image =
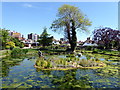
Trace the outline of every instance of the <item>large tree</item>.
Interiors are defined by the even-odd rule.
[[[9,35],[9,31],[11,31],[4,28],[2,30],[0,27],[0,43],[2,47],[0,49],[4,49],[7,48],[8,49],[10,47],[14,47],[14,44],[12,44],[15,43],[15,46],[24,47],[24,45],[21,41],[16,38],[13,37]],[[10,43],[9,44],[9,42],[10,42]],[[12,43],[11,43],[11,42],[12,42]]]
[[[37,41],[40,43],[44,48],[44,46],[48,46],[52,43],[53,37],[52,35],[50,38],[50,34],[47,33],[47,28],[45,27],[41,35],[40,36],[40,40]]]
[[[74,6],[68,5],[64,4],[66,5],[61,6],[58,10],[58,14],[57,15],[58,17],[59,18],[54,21],[53,22],[51,28],[53,31],[58,32],[56,31],[60,32],[64,32],[65,37],[67,38],[71,46],[71,51],[75,51],[74,50],[76,46],[77,39],[76,34],[76,30],[80,30],[87,31],[87,26],[90,26],[91,24],[91,23],[87,17],[86,19],[86,16],[81,12],[79,8]]]
[[[94,30],[93,35],[93,40],[99,44],[99,45],[103,45],[106,49],[113,48],[120,49],[120,30],[115,30],[110,28],[104,27],[106,28],[99,28]]]
[[[6,45],[6,44],[9,40],[11,37],[9,35],[8,30],[4,29],[6,28],[2,29],[0,27],[0,43],[2,44],[2,48],[0,49],[4,49]]]

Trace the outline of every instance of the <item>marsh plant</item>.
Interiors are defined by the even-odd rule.
[[[41,59],[39,61],[39,58],[36,62],[36,66],[39,66],[41,68],[52,68],[53,66],[51,62],[49,61],[48,61]]]
[[[106,65],[102,62],[98,60],[100,59],[92,58],[87,59],[89,60],[85,59],[81,59],[76,57],[60,58],[56,57],[51,57],[47,59],[45,59],[41,57],[42,58],[39,58],[36,62],[36,66],[40,67],[41,68],[60,68],[58,67],[64,68],[71,67],[75,68],[80,67],[102,67]]]
[[[88,60],[82,59],[81,61],[80,59],[79,65],[85,67],[89,67],[98,66],[98,63],[97,62],[92,60]]]

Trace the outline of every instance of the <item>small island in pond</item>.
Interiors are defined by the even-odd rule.
[[[51,57],[46,60],[46,58],[44,61],[44,57],[39,57],[36,61],[35,65],[33,66],[36,68],[38,68],[44,70],[66,70],[79,68],[83,68],[94,69],[101,68],[106,66],[106,64],[101,61],[97,59],[88,59],[90,60],[82,59],[74,57],[70,58],[72,57],[68,58],[70,57],[65,58]]]

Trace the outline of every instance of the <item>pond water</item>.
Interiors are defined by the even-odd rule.
[[[29,58],[18,59],[10,58],[3,58],[2,61],[2,88],[56,88],[60,86],[62,87],[66,85],[66,87],[72,87],[69,85],[73,84],[75,86],[76,84],[79,88],[79,86],[82,88],[86,87],[103,88],[120,88],[119,83],[119,77],[117,76],[116,75],[107,77],[108,76],[101,76],[97,74],[95,68],[94,70],[90,69],[78,69],[65,71],[57,70],[48,71],[44,71],[34,68],[35,61],[37,60],[37,57],[33,56],[32,58],[32,56]],[[65,55],[61,55],[57,57],[64,58],[65,58]],[[85,58],[87,57],[83,56],[79,58]]]

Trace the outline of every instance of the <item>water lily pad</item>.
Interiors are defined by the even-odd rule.
[[[27,85],[27,89],[28,88],[34,87],[31,85]]]
[[[49,75],[50,78],[54,76],[53,75]]]
[[[28,88],[25,86],[20,86],[17,88]]]
[[[35,80],[29,79],[26,81],[31,82]]]
[[[8,84],[4,83],[6,84],[2,84],[2,88],[8,88]]]
[[[24,79],[27,79],[29,77],[24,77]]]
[[[18,79],[13,79],[13,82],[18,82],[20,80]]]
[[[31,85],[36,86],[40,85],[36,82],[32,82]]]
[[[38,84],[39,83],[44,81],[39,81],[37,79]]]
[[[15,88],[21,85],[23,83],[12,83],[12,85],[11,83],[9,87],[11,88]]]
[[[49,86],[47,85],[45,85],[40,87],[44,88],[49,88]]]

